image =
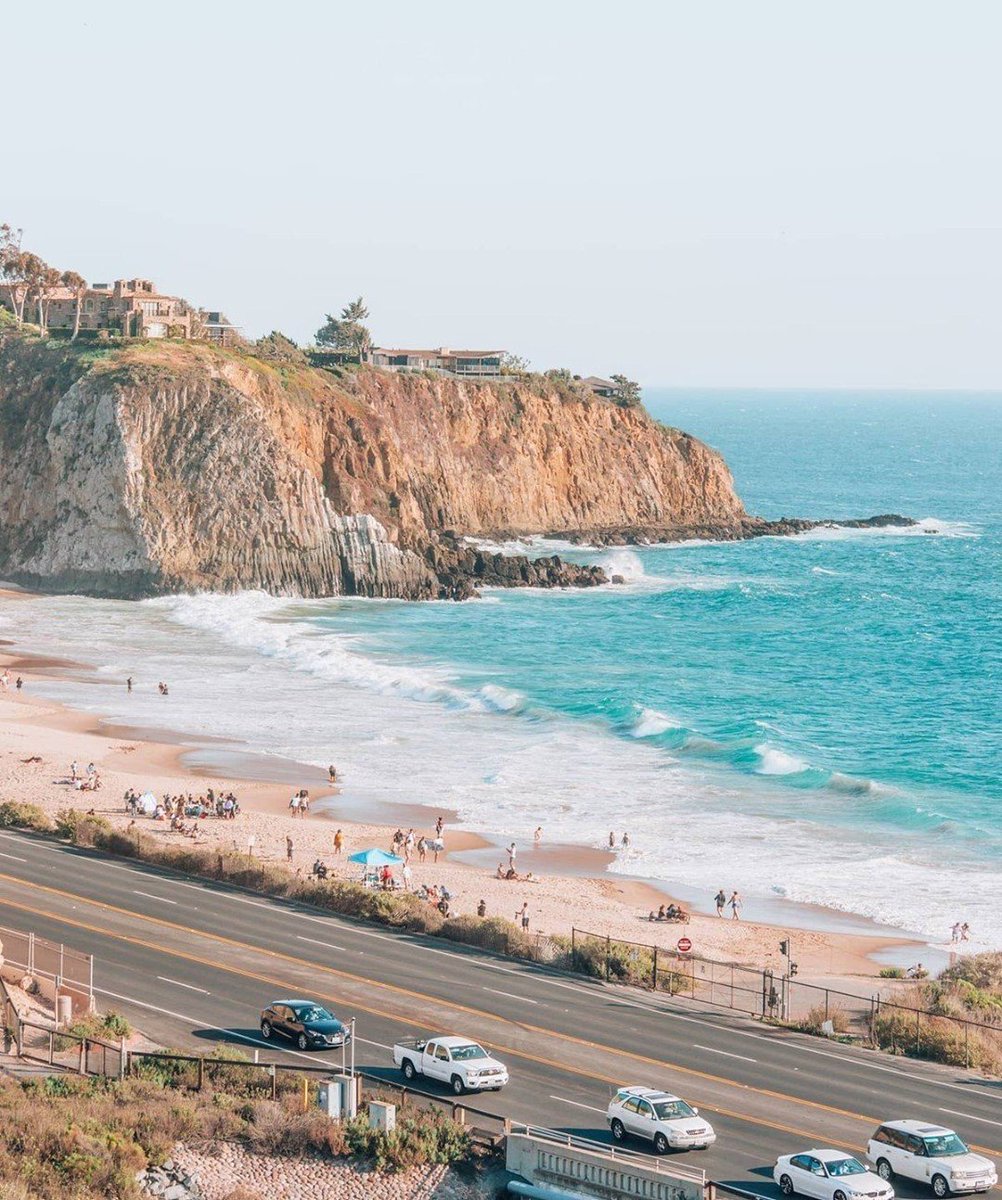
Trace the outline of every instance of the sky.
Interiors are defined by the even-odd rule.
[[[95,282],[138,275],[229,316],[251,338],[275,328],[308,342],[327,314],[362,293],[378,345],[507,348],[541,369],[564,366],[580,374],[623,372],[649,386],[1002,388],[1002,70],[1002,6],[993,0],[621,0],[369,1],[365,4],[173,0],[168,4],[50,2],[10,6],[0,22],[6,116],[0,158],[0,219],[24,229],[24,245]]]

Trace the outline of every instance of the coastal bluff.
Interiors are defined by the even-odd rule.
[[[426,374],[399,374],[367,367],[334,371],[263,361],[250,353],[168,341],[85,347],[7,335],[0,348],[0,578],[39,589],[114,597],[139,597],[181,591],[259,589],[291,596],[353,595],[415,599],[466,597],[480,585],[577,586],[608,582],[603,570],[547,559],[503,559],[463,540],[546,533],[599,542],[668,536],[741,537],[769,530],[745,514],[722,456],[687,434],[658,424],[640,406],[624,406],[543,377],[477,382]]]

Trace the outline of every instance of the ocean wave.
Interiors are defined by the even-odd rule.
[[[631,736],[638,738],[656,737],[670,730],[677,730],[682,728],[679,722],[657,710],[643,707],[630,730]]]
[[[979,528],[967,522],[944,520],[933,517],[925,517],[910,526],[879,526],[858,528],[832,525],[824,525],[792,535],[799,540],[841,541],[875,537],[882,538],[918,537],[935,535],[950,538],[977,538],[981,536]]]
[[[755,768],[756,774],[781,776],[801,773],[810,769],[810,764],[794,755],[770,746],[766,743],[762,743],[754,747],[754,751],[758,758],[758,764]]]

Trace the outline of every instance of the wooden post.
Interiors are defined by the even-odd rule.
[[[611,938],[609,934],[607,934],[607,941],[605,963],[605,980],[608,982],[610,978],[610,966],[611,944]]]
[[[84,1075],[86,1072],[87,1038],[83,1038],[80,1043],[79,1056],[79,1074]]]
[[[654,944],[653,951],[652,986],[652,990],[657,991],[658,983],[658,946]]]
[[[205,1068],[204,1056],[199,1056],[198,1060],[197,1083],[197,1090],[202,1091],[204,1084],[204,1066]]]

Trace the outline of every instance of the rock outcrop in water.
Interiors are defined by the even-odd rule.
[[[640,407],[623,407],[562,385],[535,380],[487,384],[363,369],[336,374],[304,367],[269,365],[250,356],[191,344],[146,343],[91,351],[8,336],[0,351],[0,577],[44,589],[129,597],[184,590],[262,588],[274,593],[422,598],[469,596],[477,585],[584,586],[608,581],[601,568],[485,553],[464,539],[549,532],[584,541],[641,541],[683,536],[742,537],[781,530],[746,516],[720,454],[682,432],[659,425]]]

